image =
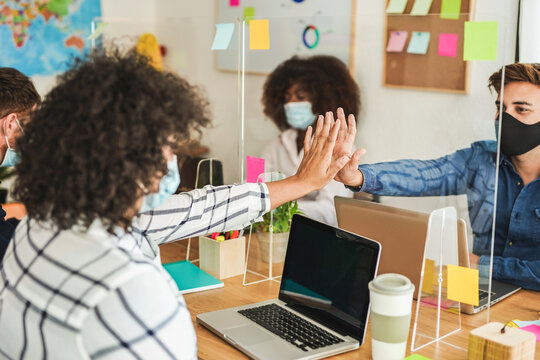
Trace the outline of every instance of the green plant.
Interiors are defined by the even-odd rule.
[[[263,221],[258,223],[256,227],[259,231],[270,232],[271,220],[273,224],[273,233],[283,233],[289,231],[293,215],[296,214],[304,214],[298,210],[298,205],[296,200],[285,203],[272,211],[267,213],[263,215]]]

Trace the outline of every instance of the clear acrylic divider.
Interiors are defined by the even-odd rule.
[[[286,203],[264,215],[262,221],[250,225],[247,246],[243,280],[243,285],[245,286],[268,281],[280,282],[288,241],[290,222],[291,220],[287,214],[290,204]],[[260,174],[257,179],[257,183],[282,180],[286,177],[280,172],[270,172]],[[257,241],[251,241],[253,237]],[[282,230],[288,230],[283,233]]]
[[[420,284],[420,289],[415,289],[416,295],[416,312],[413,329],[411,347],[411,351],[416,351],[435,342],[439,341],[461,330],[461,320],[460,303],[448,298],[448,277],[447,272],[448,266],[459,266],[459,241],[465,241],[464,257],[468,258],[466,239],[458,239],[458,221],[456,209],[452,207],[435,210],[430,214]]]

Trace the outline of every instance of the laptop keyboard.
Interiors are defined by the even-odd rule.
[[[246,317],[304,351],[311,349],[317,349],[344,341],[337,337],[317,326],[305,320],[291,312],[275,304],[263,305],[265,306],[256,307],[237,311],[242,315]]]
[[[479,300],[482,301],[482,300],[487,298],[489,292],[485,290],[481,289],[479,289]],[[495,294],[494,292],[491,292],[491,295],[492,301]]]

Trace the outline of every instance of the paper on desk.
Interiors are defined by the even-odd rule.
[[[448,287],[447,298],[453,300],[473,305],[478,306],[479,302],[479,273],[477,269],[470,269],[470,268],[453,265],[447,265],[448,283]]]
[[[211,49],[214,50],[226,50],[229,46],[234,30],[234,23],[223,23],[219,24],[215,24],[216,28],[216,32]]]
[[[405,358],[404,360],[430,360],[430,359],[421,355],[417,354],[411,354],[411,355]]]
[[[540,326],[536,325],[527,325],[529,326],[521,327],[520,328],[520,329],[533,333],[536,337],[537,342],[540,342]]]
[[[526,321],[516,320],[512,320],[517,326],[521,328],[527,326],[531,325],[535,325],[540,326],[540,320]]]
[[[244,20],[247,18],[253,18],[255,15],[255,8],[253,7],[244,7],[243,10],[243,18]]]

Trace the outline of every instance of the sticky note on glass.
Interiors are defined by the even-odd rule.
[[[246,183],[256,183],[260,174],[264,173],[265,169],[265,159],[250,156],[246,156]]]
[[[540,342],[540,326],[536,325],[527,325],[529,326],[521,327],[520,329],[533,333],[536,337],[537,342]]]
[[[391,31],[390,34],[389,39],[386,50],[388,52],[402,52],[404,48],[406,41],[407,41],[408,33],[407,31]]]
[[[424,16],[428,14],[431,7],[432,3],[433,0],[416,0],[412,8],[410,15],[417,16]]]
[[[479,302],[479,274],[478,270],[454,265],[447,265],[448,281],[447,298],[451,300],[457,301],[468,304],[478,306]]]
[[[390,0],[387,7],[386,12],[386,13],[391,14],[402,14],[405,10],[407,4],[407,0]]]
[[[235,7],[239,6],[239,0],[229,0],[229,6],[234,7]]]
[[[461,10],[461,0],[442,0],[441,7],[441,11],[440,18],[447,19],[459,19],[460,14]]]
[[[229,46],[234,30],[234,23],[224,23],[220,24],[215,24],[216,28],[216,32],[211,49],[214,50],[226,50]]]
[[[457,48],[458,34],[444,33],[439,34],[438,49],[438,55],[445,57],[457,57]]]
[[[464,35],[464,52],[463,56],[465,61],[472,60],[497,60],[498,22],[465,22]]]
[[[253,7],[244,7],[243,10],[243,18],[244,20],[247,18],[253,18],[255,15],[255,8]]]
[[[435,275],[434,268],[435,264],[433,260],[429,259],[425,260],[424,268],[424,272],[422,284],[422,292],[424,292],[428,294],[433,294],[433,288],[435,281]]]
[[[269,37],[269,22],[268,18],[263,20],[250,20],[249,25],[250,49],[255,50],[267,50],[270,48]]]
[[[428,49],[430,38],[430,32],[413,32],[407,50],[408,53],[415,54],[426,54]]]

